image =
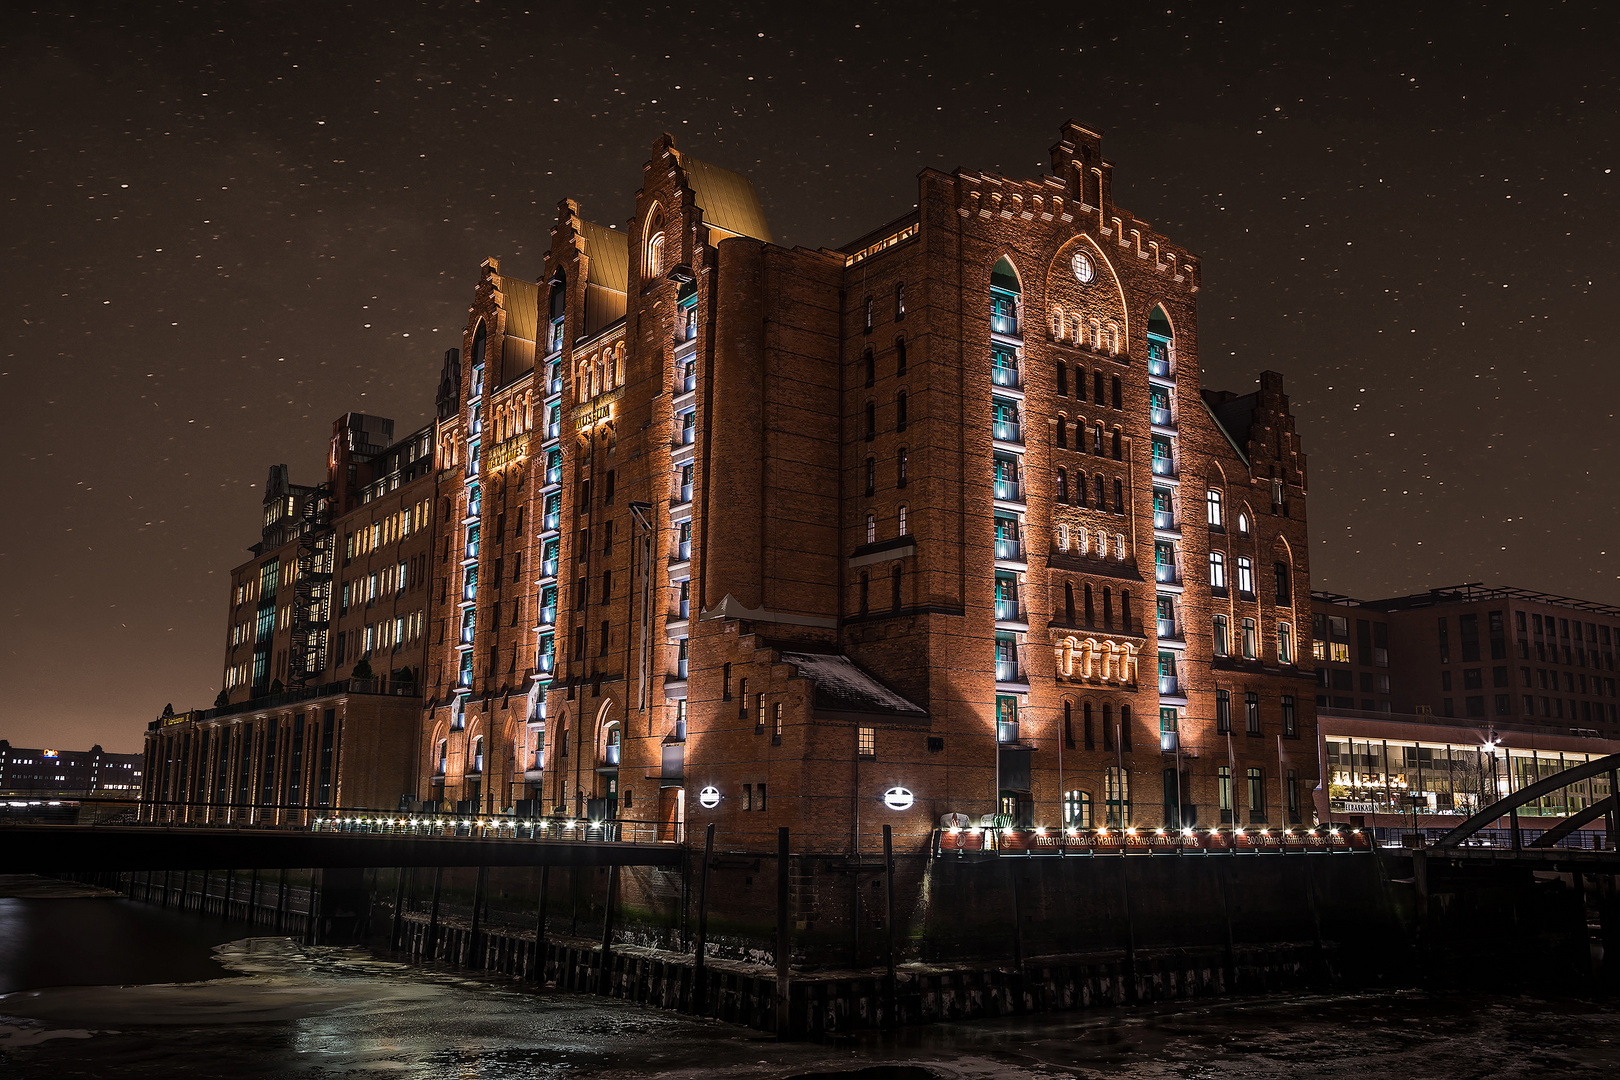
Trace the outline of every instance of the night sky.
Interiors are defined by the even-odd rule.
[[[1615,347],[1606,338],[1617,298],[1617,15],[1610,4],[1089,4],[685,5],[236,3],[89,3],[0,12],[0,117],[4,117],[1,401],[6,523],[0,546],[7,623],[0,655],[0,735],[18,744],[134,750],[159,709],[209,706],[221,683],[228,573],[255,540],[266,468],[286,461],[299,483],[318,479],[332,420],[349,409],[396,418],[401,433],[429,418],[443,350],[457,345],[481,258],[494,254],[519,277],[536,273],[560,197],[579,198],[587,218],[624,227],[643,162],[663,130],[696,155],[752,176],[779,243],[837,246],[910,209],[921,167],[1041,175],[1060,123],[1070,116],[1103,133],[1117,202],[1202,257],[1201,353],[1205,387],[1247,390],[1264,367],[1284,372],[1309,461],[1313,586],[1368,597],[1478,580],[1620,603]]]

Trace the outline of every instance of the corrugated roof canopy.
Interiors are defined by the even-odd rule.
[[[814,706],[817,713],[877,714],[912,719],[925,719],[927,712],[909,700],[889,689],[845,656],[838,654],[821,654],[784,651],[780,653],[782,661],[795,666],[800,674],[810,679],[814,690]]]
[[[683,154],[677,154],[707,225],[732,233],[771,242],[772,236],[753,184],[747,177]]]

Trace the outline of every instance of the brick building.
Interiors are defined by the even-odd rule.
[[[789,824],[805,851],[869,846],[882,822],[919,844],[944,813],[991,814],[1034,825],[1289,823],[1306,819],[1317,769],[1304,464],[1280,376],[1266,372],[1247,395],[1204,390],[1198,365],[1198,260],[1116,205],[1098,135],[1069,123],[1052,149],[1053,173],[1034,179],[924,170],[911,212],[836,250],[776,246],[750,181],[657,142],[628,216],[604,228],[563,202],[536,282],[509,277],[489,259],[440,387],[430,622],[417,796],[489,812],[506,808],[624,822],[625,835],[673,839],[710,820],[738,843]]]
[[[141,755],[108,753],[98,744],[85,751],[13,747],[6,739],[0,739],[0,794],[47,795],[76,795],[135,799],[141,788],[143,764]]]
[[[286,465],[271,467],[265,489],[260,540],[250,548],[252,557],[232,570],[224,646],[223,689],[213,708],[160,717],[148,726],[143,796],[156,814],[210,820],[298,820],[309,807],[395,807],[418,773],[415,736],[422,705],[419,678],[425,653],[435,472],[430,427],[395,440],[392,420],[350,413],[335,422],[324,482],[310,486],[291,484]]]

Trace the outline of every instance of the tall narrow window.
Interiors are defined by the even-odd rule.
[[[865,386],[870,388],[875,386],[875,358],[874,351],[869,347],[864,351],[863,358],[865,370]]]
[[[1234,823],[1234,817],[1231,786],[1232,782],[1231,768],[1227,765],[1220,765],[1218,769],[1218,798],[1221,821],[1225,823]]]
[[[1087,400],[1086,389],[1086,373],[1083,367],[1077,366],[1074,373],[1074,392],[1076,400],[1084,404]]]
[[[1123,460],[1122,451],[1122,436],[1119,429],[1115,429],[1112,433],[1111,442],[1111,455],[1114,460]]]
[[[891,569],[891,609],[897,612],[901,609],[902,589],[902,567],[897,564]]]
[[[874,300],[869,296],[865,301],[864,306],[864,328],[865,332],[870,333],[874,327]]]
[[[897,518],[898,536],[909,536],[908,512],[906,504],[901,504],[897,510]]]
[[[1056,446],[1060,448],[1067,448],[1067,438],[1068,424],[1067,419],[1064,415],[1058,414],[1056,421],[1055,431],[1056,441]]]
[[[908,423],[908,398],[906,390],[900,390],[897,396],[896,403],[896,431],[905,431]]]
[[[1221,614],[1216,614],[1213,619],[1213,652],[1215,657],[1222,658],[1229,656],[1230,651],[1228,616]]]
[[[876,429],[875,406],[874,402],[868,401],[865,406],[865,437],[867,441],[871,441],[875,439]]]
[[[1057,491],[1056,498],[1059,503],[1066,503],[1068,500],[1068,482],[1066,470],[1060,466],[1057,471]]]
[[[904,375],[907,371],[907,346],[904,337],[896,338],[895,344],[896,356],[896,375]]]
[[[1242,637],[1242,655],[1244,659],[1258,659],[1256,623],[1254,619],[1245,617],[1242,621],[1242,627],[1241,631]]]
[[[1113,483],[1113,494],[1114,500],[1113,507],[1113,511],[1118,514],[1123,514],[1125,511],[1122,480],[1116,478]]]
[[[1293,695],[1281,695],[1281,717],[1284,737],[1294,737],[1298,735],[1295,699]]]
[[[1105,376],[1103,372],[1099,370],[1094,372],[1093,379],[1093,399],[1096,404],[1100,406],[1105,403]]]
[[[727,701],[732,700],[732,664],[726,661],[723,666],[722,700]]]
[[[1259,767],[1248,767],[1247,772],[1249,817],[1251,823],[1263,823],[1267,821],[1264,786],[1263,770]]]
[[[1059,397],[1068,397],[1068,385],[1067,368],[1064,363],[1060,362],[1056,364],[1056,391]]]
[[[1245,694],[1245,704],[1246,734],[1257,736],[1261,734],[1258,697],[1258,693],[1250,691]]]
[[[1123,408],[1122,395],[1122,384],[1121,379],[1117,376],[1113,376],[1111,382],[1111,403],[1113,408],[1118,410]]]
[[[1284,664],[1293,664],[1293,643],[1291,626],[1286,622],[1278,623],[1277,636],[1278,662]]]
[[[896,284],[895,291],[895,317],[896,321],[902,320],[906,314],[905,291],[905,284],[902,282]]]
[[[1246,597],[1252,598],[1254,594],[1254,584],[1251,560],[1244,556],[1239,556],[1236,561],[1237,571],[1237,585],[1239,593]]]
[[[1225,689],[1216,689],[1216,728],[1217,734],[1228,734],[1231,730],[1231,698],[1230,691]]]
[[[866,543],[870,544],[876,542],[876,521],[875,514],[869,513],[866,515],[865,528]]]
[[[1082,704],[1083,728],[1083,748],[1089,751],[1095,749],[1095,739],[1092,704],[1088,701]]]
[[[1064,599],[1065,621],[1067,625],[1075,625],[1075,601],[1072,583],[1064,582]]]
[[[1209,583],[1212,588],[1225,590],[1226,584],[1224,554],[1217,551],[1210,551],[1209,556]]]
[[[897,452],[896,459],[896,487],[901,488],[906,488],[908,480],[908,453],[906,447],[900,447]]]
[[[864,571],[859,578],[859,614],[864,615],[868,614],[869,608],[869,575]]]
[[[1291,571],[1288,563],[1282,561],[1274,562],[1274,570],[1276,602],[1279,606],[1291,603]]]
[[[866,486],[865,495],[872,496],[875,492],[875,458],[869,456],[866,460]]]

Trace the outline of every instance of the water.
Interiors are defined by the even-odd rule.
[[[242,937],[246,928],[104,896],[32,894],[1,881],[0,937],[0,1078],[204,1078],[316,1077],[485,1080],[606,1077],[860,1077],[864,1080],[1097,1077],[1133,1080],[1312,1077],[1395,1080],[1612,1076],[1620,1069],[1620,1010],[1611,1004],[1491,995],[1437,996],[1416,991],[1219,1000],[1176,1008],[1112,1009],[910,1029],[833,1045],[785,1044],[755,1031],[584,995],[540,994],[514,983],[398,964],[359,950],[305,947],[281,937]]]

